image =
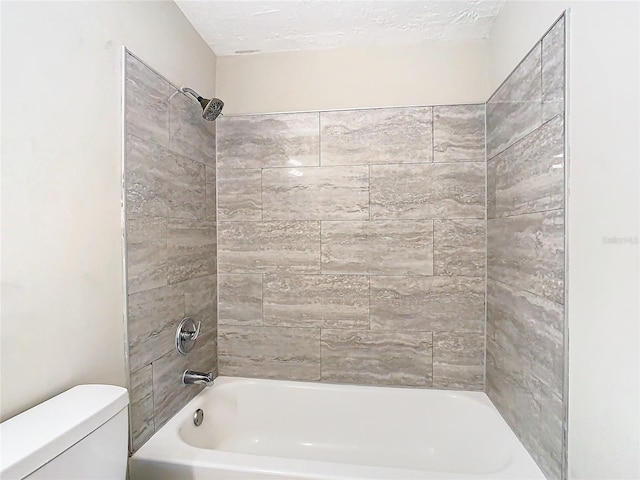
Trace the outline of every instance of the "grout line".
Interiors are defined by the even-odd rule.
[[[563,207],[560,207],[546,210],[542,210],[530,212],[526,212],[509,215],[501,216],[495,216],[487,220],[495,220],[509,218],[514,218],[543,213],[556,212],[562,211],[564,209],[564,205]]]
[[[436,162],[435,161],[435,137],[434,128],[435,130],[434,123],[434,108],[432,105],[431,110],[431,139],[432,149],[431,147],[432,152],[431,159],[431,163],[438,163]]]
[[[484,121],[484,154],[485,176],[485,207],[484,230],[484,252],[485,256],[484,269],[484,340],[483,363],[483,392],[487,391],[486,385],[487,373],[487,338],[488,332],[487,328],[488,306],[488,205],[489,186],[488,181],[488,161],[487,156],[488,152],[487,135],[487,104],[485,104]]]

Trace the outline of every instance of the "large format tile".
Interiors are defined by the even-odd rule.
[[[134,215],[128,215],[126,219],[127,269],[127,293],[130,294],[159,287],[167,284],[167,220],[163,218]]]
[[[153,402],[152,365],[148,365],[130,374],[130,404],[131,426],[131,444],[132,452],[136,450],[150,438],[155,433]]]
[[[488,277],[527,291],[540,295],[562,304],[564,297],[564,210],[553,211],[493,219],[488,221]]]
[[[215,226],[209,222],[169,220],[167,241],[168,255],[168,280],[170,284],[184,281],[193,278],[216,274],[216,235]]]
[[[169,120],[170,131],[169,146],[172,151],[196,161],[201,162],[215,169],[216,155],[215,123],[203,119],[201,106],[196,102],[194,98],[178,92],[169,101]]]
[[[226,117],[217,119],[217,154],[218,168],[248,168],[319,166],[319,113],[289,113],[281,114]]]
[[[193,219],[202,218],[205,210],[205,165],[177,155],[153,142],[148,141],[129,135],[126,142],[125,178],[126,184],[126,204],[128,213]]]
[[[484,367],[485,337],[483,333],[433,332],[433,387],[470,390],[484,390]]]
[[[431,221],[389,221],[348,222],[332,221],[322,222],[322,273],[389,275],[433,275],[433,225]]]
[[[484,278],[462,277],[423,277],[407,276],[390,277],[378,276],[370,278],[371,286],[371,329],[388,330],[417,331],[472,332],[482,333],[484,329]]]
[[[340,329],[334,330],[323,330],[321,342],[322,362],[322,380],[329,382],[384,385],[431,386],[432,380],[432,332],[412,332],[408,333],[396,332],[349,330]]]
[[[490,99],[487,104],[487,158],[491,158],[511,145],[516,141],[537,128],[542,124],[541,64],[541,47],[539,42],[534,48],[516,68]]]
[[[219,224],[218,267],[221,273],[273,273],[277,272],[300,273],[319,273],[320,267],[320,223],[315,221],[299,222],[223,222]]]
[[[247,325],[258,326],[263,324],[263,287],[261,274],[219,274],[219,325]]]
[[[561,115],[542,126],[495,157],[492,161],[495,165],[495,179],[493,196],[495,200],[495,216],[500,217],[563,208],[564,204],[564,121]]]
[[[553,118],[557,114],[564,112],[565,68],[565,18],[563,16],[544,37],[542,41],[542,113],[543,121]]]
[[[128,296],[128,337],[130,356],[130,371],[135,371],[148,364],[170,350],[174,347],[175,328],[184,316],[184,297],[182,288],[178,286],[167,286],[134,294]]]
[[[203,332],[217,328],[217,283],[216,274],[188,280],[179,284],[184,293],[185,309],[185,315],[190,317],[197,322],[201,322],[201,331]]]
[[[434,275],[485,276],[486,231],[486,224],[484,219],[465,219],[461,220],[434,220]]]
[[[483,163],[435,163],[422,165],[374,165],[370,166],[371,184],[371,219],[421,219],[444,218],[485,218],[485,167]]]
[[[127,52],[125,62],[125,121],[127,133],[147,140],[151,140],[160,145],[169,146],[169,98],[175,90],[168,82],[148,67]]]
[[[387,163],[412,163],[432,161],[432,107],[399,107],[389,108],[326,112],[320,113],[321,129],[321,165],[345,165]]]
[[[487,329],[491,339],[500,346],[504,345],[517,353],[518,363],[558,396],[562,398],[562,390],[564,371],[564,342],[564,310],[562,305],[547,299],[493,280],[489,279],[487,291]]]
[[[272,168],[262,170],[262,191],[263,213],[265,220],[361,220],[369,218],[369,170],[367,166],[346,166],[338,167]]]
[[[314,328],[253,327],[245,326],[226,326],[220,326],[219,333],[219,370],[221,375],[284,379],[291,380],[320,380],[320,329]]]
[[[348,328],[369,328],[369,279],[365,276],[337,275],[264,275],[264,325],[300,327]]]
[[[218,217],[220,221],[249,221],[262,220],[262,201],[261,188],[262,182],[260,169],[226,169],[218,171]]]
[[[433,108],[434,162],[485,162],[485,104],[475,105],[437,106]]]

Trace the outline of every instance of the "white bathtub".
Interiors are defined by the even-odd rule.
[[[484,393],[400,388],[370,387],[219,377],[155,434],[130,460],[131,480],[224,479],[453,479],[544,479],[543,475]],[[193,422],[193,414],[198,407],[204,410],[204,422],[197,428]]]

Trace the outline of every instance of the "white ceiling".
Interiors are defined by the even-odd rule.
[[[334,48],[417,44],[426,41],[455,41],[487,38],[493,23],[505,0],[427,0],[417,1],[395,0],[268,0],[175,0],[179,7],[207,43],[218,56],[286,51],[314,50]]]

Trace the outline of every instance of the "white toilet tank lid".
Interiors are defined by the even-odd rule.
[[[81,385],[72,388],[0,424],[0,478],[23,478],[37,469],[82,439],[112,418],[128,405],[128,394],[126,388],[109,385]]]

